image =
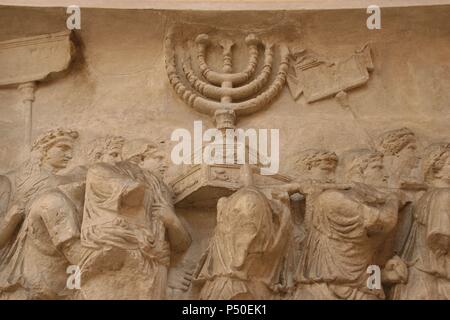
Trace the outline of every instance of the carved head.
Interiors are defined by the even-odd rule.
[[[125,143],[122,150],[123,159],[131,162],[147,170],[159,173],[162,177],[168,169],[168,163],[167,158],[163,150],[161,150],[160,145],[143,139],[135,139],[137,140],[132,140]]]
[[[91,144],[91,148],[88,153],[89,162],[94,163],[102,162],[107,163],[114,163],[122,161],[122,149],[125,142],[124,138],[120,136],[107,136],[94,140]]]
[[[414,153],[417,148],[417,142],[415,134],[410,129],[406,128],[399,129],[388,131],[381,135],[378,139],[378,145],[377,149],[385,155],[397,155],[404,152],[410,153]]]
[[[436,186],[450,186],[450,143],[438,143],[430,145],[424,152],[424,155],[422,161],[422,170],[424,177],[425,181],[431,185]]]
[[[72,159],[73,145],[74,141],[78,138],[78,132],[73,130],[67,130],[58,128],[46,132],[40,136],[38,138],[33,144],[31,149],[33,153],[37,153],[40,161],[40,165],[48,167],[51,171],[56,172],[67,167],[68,163]]]
[[[268,238],[272,235],[272,214],[270,202],[263,193],[252,187],[248,187],[239,190],[228,198],[221,198],[218,203],[217,231],[216,236],[222,237],[218,239],[224,247],[228,246],[232,251],[233,267],[238,268],[243,265],[248,254],[255,254],[262,253],[267,245]]]
[[[366,149],[358,149],[349,151],[343,154],[341,158],[341,177],[344,182],[359,182],[375,186],[386,186],[387,182],[387,177],[385,173],[383,162],[383,154],[374,150]]]
[[[335,172],[337,165],[338,159],[337,155],[333,152],[325,150],[312,149],[308,149],[301,152],[296,158],[295,165],[298,176],[305,175],[310,178],[318,180],[333,180],[333,176]]]

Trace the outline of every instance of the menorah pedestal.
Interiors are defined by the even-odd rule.
[[[215,124],[217,129],[221,130],[228,129],[235,129],[236,115],[233,109],[220,109],[216,111],[215,110],[214,118]]]
[[[281,174],[263,175],[261,172],[265,162],[260,162],[261,156],[252,146],[237,138],[235,135],[227,137],[225,130],[236,134],[235,130],[243,130],[227,128],[231,130],[221,129],[223,136],[221,141],[215,141],[207,143],[193,153],[191,159],[194,164],[187,167],[183,174],[171,181],[169,183],[174,195],[174,203],[177,208],[204,208],[215,209],[217,205],[217,201],[222,197],[227,197],[239,189],[249,185],[270,190],[272,186],[274,187],[292,182],[291,178]]]
[[[177,208],[208,208],[212,209],[216,208],[218,200],[222,197],[227,197],[244,186],[245,182],[242,177],[243,172],[241,164],[200,164],[194,166],[188,171],[170,183],[172,189],[174,194],[174,203]],[[281,174],[266,176],[260,174],[260,168],[254,164],[250,166],[253,173],[252,182],[255,187],[268,189],[292,182],[291,178]]]

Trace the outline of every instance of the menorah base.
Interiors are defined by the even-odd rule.
[[[236,115],[233,109],[221,109],[216,111],[215,110],[214,119],[217,129],[235,129]]]

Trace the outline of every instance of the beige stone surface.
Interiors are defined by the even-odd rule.
[[[339,9],[366,8],[373,3],[369,0],[279,0],[275,1],[271,0],[170,0],[78,0],[76,4],[81,7],[100,8],[142,9],[167,9],[172,10],[176,9],[215,10],[293,10]],[[0,4],[7,5],[21,6],[53,7],[65,7],[75,4],[69,0],[1,0]],[[449,4],[449,0],[378,0],[377,5],[381,7],[393,7],[426,6]]]
[[[0,80],[0,126],[0,299],[272,299],[448,299],[450,295],[449,246],[450,134],[450,7],[443,1],[395,1],[381,10],[381,30],[368,30],[365,1],[286,1],[278,5],[267,1],[239,3],[248,10],[237,11],[234,2],[210,2],[172,1],[163,5],[159,2],[108,2],[108,8],[81,8],[81,30],[73,30],[68,39],[64,1],[44,1],[38,4],[23,1],[15,4],[29,7],[0,6]],[[191,132],[199,119],[206,129],[279,129],[280,171],[272,175],[261,174],[262,163],[175,165],[171,158],[171,133],[180,128]],[[68,266],[80,267],[81,288],[68,288]],[[52,34],[67,34],[62,47],[52,42],[37,46],[35,40],[52,39]],[[368,285],[370,266],[379,266],[380,285]],[[261,156],[252,146],[242,146],[247,154]],[[24,43],[20,50],[10,50],[8,44]],[[192,152],[195,159],[208,145]],[[140,6],[154,10],[124,10]],[[107,6],[102,0],[91,6]]]

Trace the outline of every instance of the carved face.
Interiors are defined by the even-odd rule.
[[[115,147],[111,148],[104,153],[101,158],[101,162],[110,163],[114,163],[122,161],[121,150],[119,147]]]
[[[141,167],[150,171],[158,173],[162,176],[164,175],[168,168],[168,163],[166,157],[164,153],[160,151],[156,152],[155,152],[150,155],[144,155],[142,160],[141,161]]]
[[[417,148],[417,144],[415,140],[411,140],[401,151],[400,154],[403,156],[414,156],[416,153]]]
[[[444,155],[445,159],[443,162],[442,168],[436,173],[435,174],[435,178],[439,179],[443,182],[444,182],[450,186],[450,156],[449,152],[448,152]]]
[[[316,160],[313,163],[310,171],[311,175],[311,178],[316,179],[322,180],[332,178],[333,175],[336,169],[337,164],[335,160],[334,159],[326,158],[320,158]]]
[[[387,182],[387,177],[385,173],[383,162],[382,158],[373,158],[375,159],[371,159],[363,173],[363,177],[364,183],[371,185],[378,186],[386,186]]]
[[[142,154],[138,154],[136,155],[135,155],[128,159],[128,161],[132,163],[137,165],[141,165],[142,161],[144,160],[144,156]]]
[[[43,163],[50,165],[53,169],[58,170],[66,168],[68,164],[72,157],[73,146],[71,142],[67,141],[60,141],[51,146],[47,151],[44,160],[43,158]]]

